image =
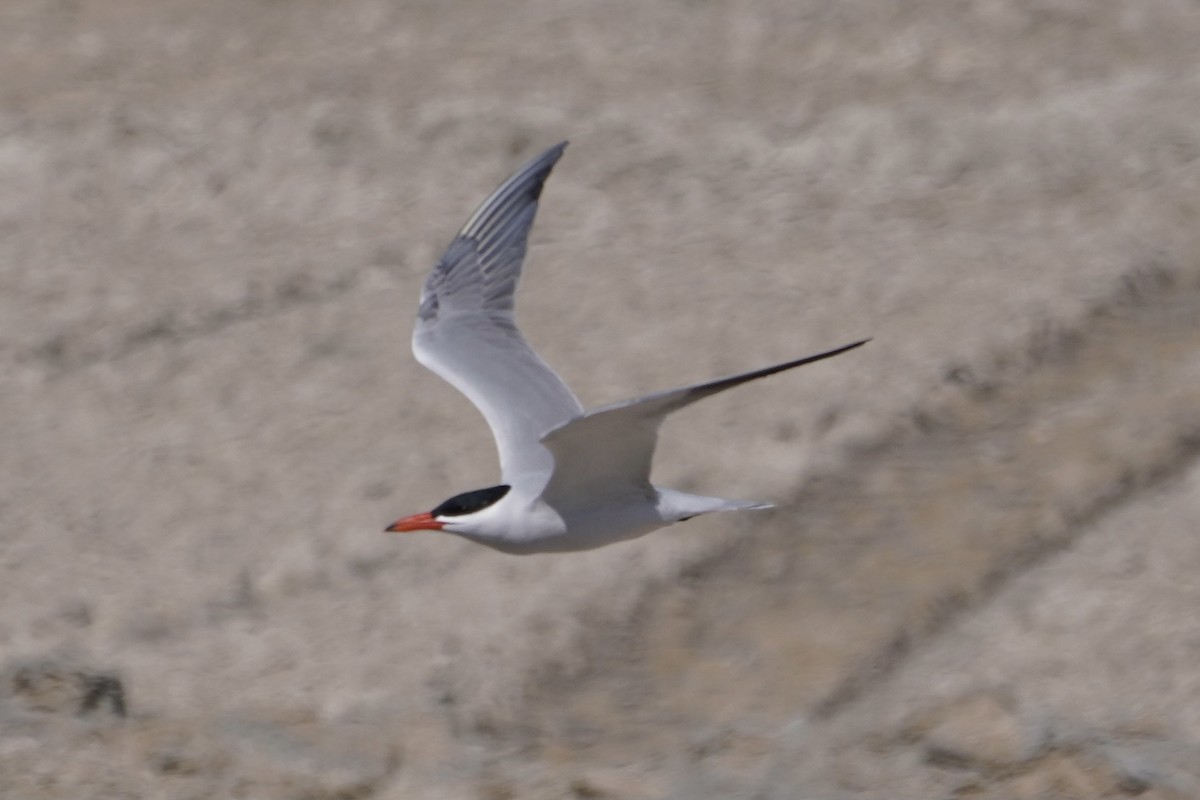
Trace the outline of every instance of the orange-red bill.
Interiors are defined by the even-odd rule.
[[[432,513],[427,512],[403,518],[394,523],[384,530],[387,532],[406,532],[424,530],[439,530],[443,528],[444,524],[434,519]]]

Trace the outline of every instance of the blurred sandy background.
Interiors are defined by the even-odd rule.
[[[0,665],[0,798],[1039,798],[1200,797],[1200,193],[1200,5],[1183,0],[999,2],[422,2],[271,0],[12,0],[0,6]],[[496,478],[488,430],[467,402],[413,361],[407,346],[420,281],[469,211],[525,157],[566,137],[573,142],[548,183],[518,305],[525,333],[590,406],[875,336],[863,350],[717,398],[671,421],[660,448],[655,477],[680,488],[781,502],[775,513],[701,520],[590,554],[514,559],[442,535],[384,536],[386,523]]]

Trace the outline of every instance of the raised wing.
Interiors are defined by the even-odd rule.
[[[554,455],[555,465],[553,474],[543,493],[544,500],[557,509],[566,511],[582,502],[630,495],[651,497],[654,491],[649,479],[659,426],[669,414],[699,400],[750,381],[847,352],[866,343],[868,339],[804,358],[709,382],[657,393],[594,410],[555,429],[543,437],[543,443]]]
[[[541,154],[513,174],[475,211],[430,274],[423,288],[412,348],[417,360],[463,393],[482,412],[496,439],[504,484],[528,482],[542,485],[553,468],[553,458],[539,440],[549,431],[582,414],[582,407],[563,381],[531,348],[516,326],[513,314],[514,294],[519,278],[528,238],[544,182],[566,147],[565,141]]]

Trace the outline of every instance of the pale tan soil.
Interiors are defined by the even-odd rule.
[[[690,797],[1197,796],[1197,772],[1194,475],[1200,387],[1200,9],[1192,2],[634,3],[144,2],[24,2],[0,6],[0,447],[0,797]],[[519,303],[526,333],[589,405],[779,360],[872,334],[876,341],[854,354],[711,401],[667,426],[656,473],[664,484],[783,502],[771,515],[701,520],[588,555],[515,559],[442,536],[384,537],[387,522],[496,477],[490,436],[469,404],[413,362],[406,345],[420,280],[468,211],[524,156],[565,137],[573,142],[549,183]]]

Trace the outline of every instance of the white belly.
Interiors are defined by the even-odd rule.
[[[552,533],[520,540],[488,541],[483,543],[507,553],[522,554],[581,551],[598,548],[612,543],[639,537],[669,523],[661,517],[653,503],[647,501],[631,504],[627,502],[561,513],[562,526]]]

